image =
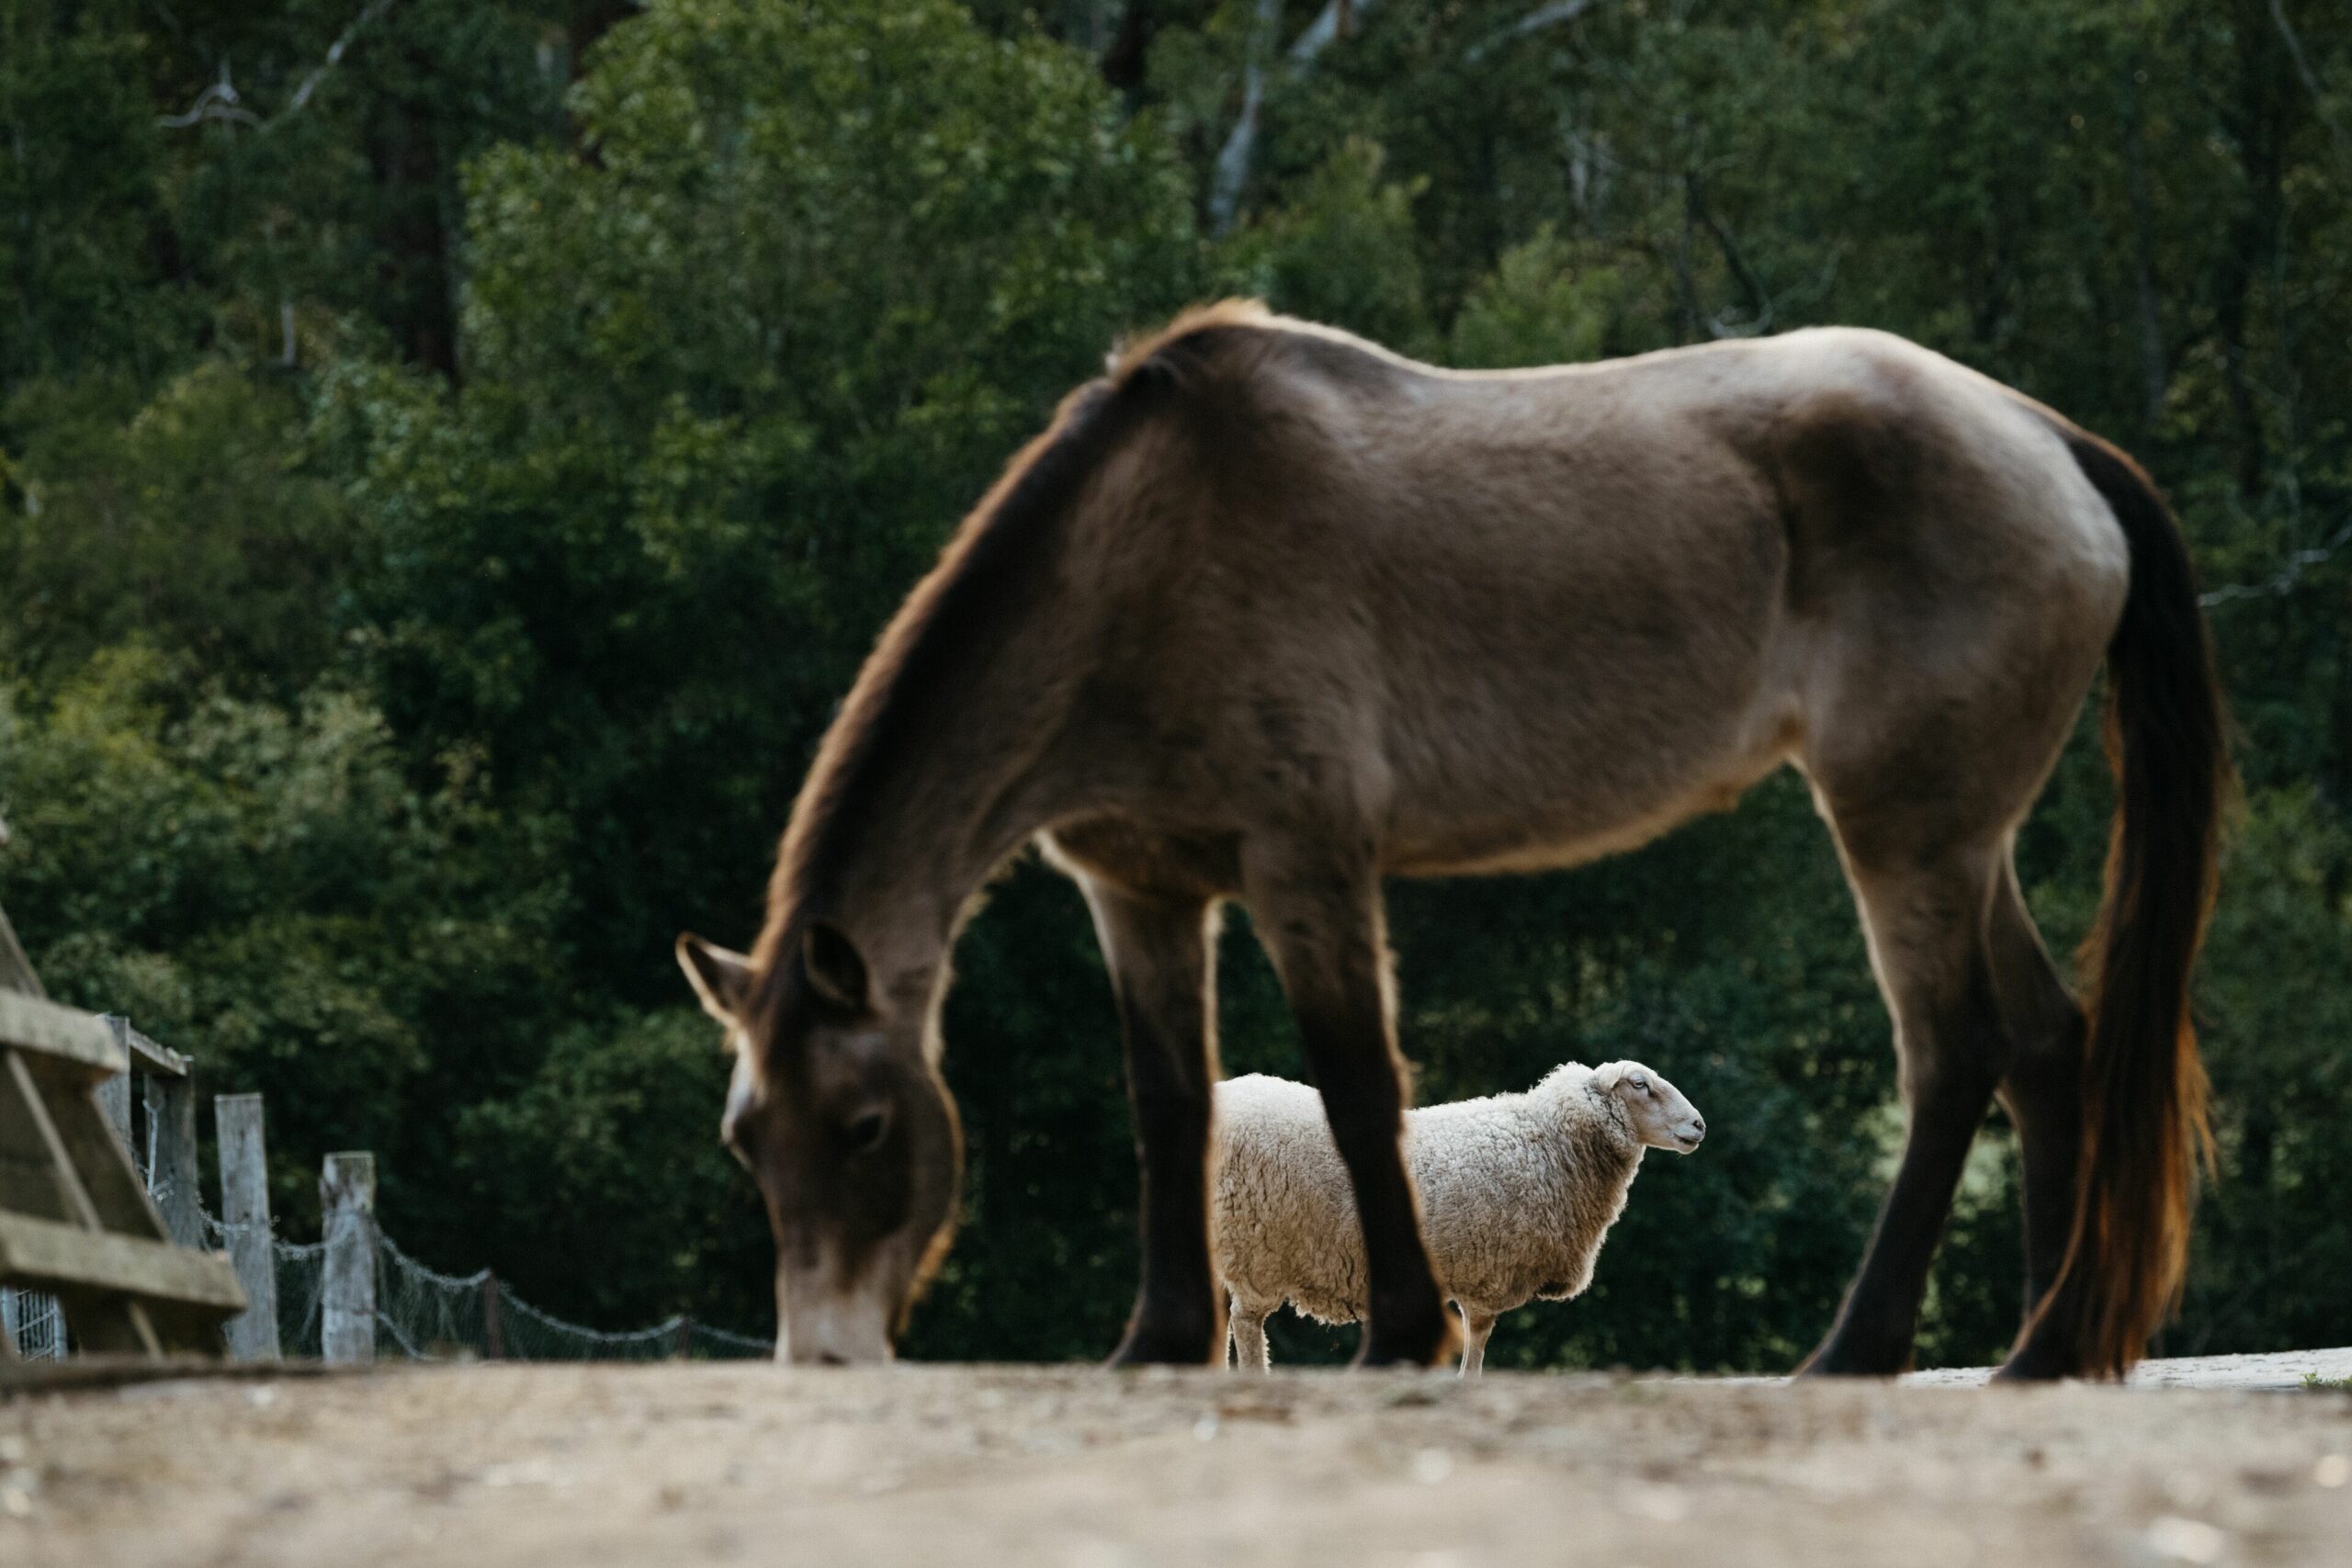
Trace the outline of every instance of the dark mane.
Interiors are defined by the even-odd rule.
[[[1125,432],[1185,380],[1219,337],[1265,318],[1259,307],[1229,302],[1187,312],[1161,332],[1115,356],[1110,374],[1082,385],[1065,398],[1046,430],[1023,448],[948,542],[937,562],[893,616],[821,743],[782,841],[770,886],[765,923],[752,957],[763,985],[772,984],[805,916],[833,897],[849,847],[844,818],[905,755],[923,705],[1023,602],[1022,576],[1063,526],[1076,496]]]

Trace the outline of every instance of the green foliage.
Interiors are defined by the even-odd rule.
[[[1583,362],[1606,356],[1622,309],[1626,284],[1619,270],[1604,265],[1578,271],[1574,252],[1548,225],[1502,256],[1493,275],[1474,289],[1454,321],[1448,362],[1462,368],[1497,368]]]
[[[758,1322],[761,1303],[755,1292],[713,1292],[714,1277],[753,1280],[768,1241],[763,1210],[754,1183],[710,1136],[681,1142],[679,1129],[712,1125],[726,1091],[729,1066],[700,1013],[674,1010],[584,1019],[552,1039],[533,1077],[513,1095],[469,1106],[455,1119],[456,1178],[480,1197],[484,1231],[467,1238],[469,1256],[496,1268],[530,1300],[567,1299],[579,1311],[609,1322],[723,1308],[729,1321]],[[605,1262],[622,1258],[626,1270],[607,1270]]]
[[[995,468],[1125,326],[1173,306],[1192,265],[1185,187],[1166,152],[1118,117],[1080,61],[1046,44],[990,39],[951,5],[777,6],[711,2],[662,6],[610,36],[576,97],[583,152],[509,146],[482,158],[469,175],[471,285],[464,315],[469,381],[454,400],[379,374],[343,379],[331,408],[368,479],[352,495],[383,547],[356,586],[389,713],[423,755],[480,739],[496,777],[569,825],[571,852],[599,864],[573,926],[586,961],[640,1004],[675,996],[664,950],[683,909],[740,922],[805,758],[877,626]],[[709,789],[712,756],[775,758]]]
[[[123,419],[124,381],[109,375],[28,384],[0,413],[0,420],[24,433],[12,474],[28,504],[0,521],[14,621],[10,639],[22,668],[40,676],[65,675],[105,649],[133,641],[164,650],[186,666],[289,693],[314,676],[334,653],[334,627],[318,611],[332,584],[347,575],[354,539],[335,487],[304,472],[303,412],[288,389],[214,358],[167,382]]]
[[[53,990],[129,1014],[154,1035],[195,1049],[216,1087],[267,1086],[272,1134],[295,1158],[276,1168],[279,1208],[297,1221],[316,1212],[315,1153],[327,1147],[370,1146],[389,1153],[388,1202],[399,1213],[402,1182],[435,1179],[427,1155],[442,1138],[443,1095],[473,1075],[441,1044],[452,1028],[478,1050],[505,1039],[493,999],[547,985],[551,959],[544,931],[561,890],[517,884],[503,873],[499,819],[460,779],[422,796],[404,777],[382,718],[359,696],[319,685],[290,708],[185,688],[160,655],[126,647],[98,654],[50,698],[12,692],[0,708],[0,797],[9,802],[11,916],[45,939],[37,960]]]
[[[1224,260],[1232,291],[1262,296],[1285,311],[1359,332],[1405,352],[1428,351],[1431,333],[1414,252],[1411,208],[1417,187],[1382,180],[1385,154],[1376,143],[1356,139],[1346,143],[1303,182],[1296,201],[1268,215],[1229,242]]]
[[[1090,0],[409,1],[382,12],[316,0],[157,7],[0,0],[0,896],[59,995],[119,1011],[198,1057],[212,1088],[268,1095],[280,1209],[301,1229],[325,1148],[377,1148],[394,1234],[440,1267],[494,1266],[532,1301],[617,1325],[680,1311],[756,1330],[772,1312],[763,1216],[712,1136],[726,1067],[667,956],[680,925],[743,941],[803,765],[879,625],[1005,458],[1117,338],[1206,293],[1240,291],[1462,367],[1542,365],[1838,320],[1900,331],[2015,383],[2134,447],[2172,490],[2208,580],[2247,788],[2199,999],[2221,1134],[2177,1350],[2287,1348],[2337,1337],[2347,1313],[2352,916],[2352,372],[2346,142],[2352,28],[2321,6],[2256,0],[2031,0],[1934,8],[1875,0],[1600,6],[1539,28],[1528,0],[1381,0],[1304,65],[1286,52],[1319,6],[1283,5],[1239,223],[1209,241],[1194,217],[1236,115],[1258,0],[1157,0],[1141,32]],[[1506,1324],[1496,1363],[1783,1369],[1819,1334],[1859,1254],[1901,1129],[1884,1019],[1834,854],[1793,779],[1639,852],[1561,876],[1396,887],[1405,1042],[1427,1100],[1526,1087],[1561,1059],[1645,1058],[1692,1094],[1713,1129],[1698,1155],[1649,1159],[1588,1296]],[[922,1357],[1093,1359],[1114,1341],[1133,1290],[1135,1179],[1114,1021],[1084,914],[1066,884],[1031,865],[1001,888],[960,950],[947,1063],[972,1151],[964,1235],[907,1347]],[[2019,1287],[2014,1145],[1997,1117],[1965,1176],[1923,1323],[1923,1361],[1996,1356],[2014,1331]],[[2113,796],[2088,718],[2018,842],[2030,900],[2062,953],[2090,923]],[[1301,1073],[1280,991],[1238,915],[1220,949],[1227,1068]],[[1352,1335],[1282,1322],[1278,1357],[1340,1359]]]
[[[141,79],[146,51],[127,4],[66,5],[46,0],[7,0],[0,8],[0,378],[1,389],[28,375],[125,361],[150,367],[153,336],[167,329],[176,307],[161,280],[150,232],[160,208],[158,137]]]

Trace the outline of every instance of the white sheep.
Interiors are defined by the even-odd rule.
[[[1419,1190],[1424,1229],[1440,1284],[1463,1315],[1465,1336],[1461,1371],[1477,1373],[1496,1316],[1533,1298],[1567,1299],[1586,1289],[1604,1235],[1621,1213],[1645,1147],[1693,1150],[1704,1135],[1704,1119],[1674,1086],[1641,1064],[1620,1061],[1594,1068],[1565,1064],[1530,1090],[1408,1111],[1404,1150]],[[1252,1075],[1218,1083],[1214,1089],[1219,1147],[1214,1192],[1216,1264],[1231,1297],[1231,1332],[1236,1361],[1243,1369],[1265,1369],[1264,1321],[1285,1302],[1327,1324],[1360,1321],[1367,1308],[1363,1242],[1350,1183],[1316,1089],[1275,1077]]]

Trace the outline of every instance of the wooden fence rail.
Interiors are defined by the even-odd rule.
[[[0,988],[0,1280],[44,1290],[56,1295],[74,1342],[85,1349],[159,1356],[180,1351],[217,1355],[219,1324],[246,1304],[227,1260],[176,1245],[137,1168],[128,1143],[129,1078],[135,1053],[127,1027],[20,990]],[[14,1335],[0,1340],[0,1358],[16,1358]]]

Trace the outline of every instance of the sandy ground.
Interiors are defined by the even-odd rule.
[[[0,1563],[8,1568],[101,1568],[109,1564],[383,1564],[1016,1563],[1064,1568],[1189,1563],[1692,1565],[2352,1564],[2352,1393],[2167,1388],[1996,1389],[1496,1374],[1477,1382],[1402,1374],[1117,1374],[1076,1368],[801,1370],[741,1365],[473,1367],[268,1381],[192,1379],[0,1402]],[[2352,1354],[2263,1370],[2262,1382],[2290,1384]]]

